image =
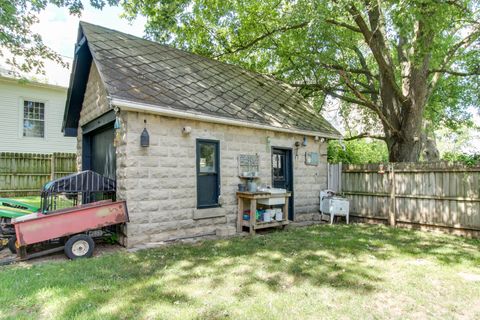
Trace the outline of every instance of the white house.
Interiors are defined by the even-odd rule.
[[[46,153],[61,152],[76,152],[76,139],[71,137],[65,137],[61,131],[63,116],[67,93],[69,70],[46,62],[46,76],[40,76],[22,75],[16,76],[4,65],[0,65],[0,152]]]

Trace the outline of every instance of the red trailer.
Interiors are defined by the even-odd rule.
[[[44,214],[39,212],[24,216],[13,220],[17,242],[17,253],[21,259],[27,259],[55,252],[64,250],[66,255],[71,259],[83,257],[90,257],[93,253],[95,244],[93,238],[103,235],[105,228],[123,223],[128,222],[128,215],[125,201],[116,201],[106,200],[55,211]],[[27,252],[27,248],[32,245],[45,243],[55,239],[59,239],[59,245],[53,248],[30,254]]]
[[[28,259],[64,250],[66,255],[71,259],[91,256],[95,245],[94,238],[109,236],[113,238],[119,234],[120,230],[119,226],[128,221],[128,213],[125,201],[115,201],[115,195],[116,185],[115,181],[91,171],[84,171],[54,180],[46,184],[42,189],[40,210],[35,213],[16,218],[12,220],[16,235],[10,238],[12,251],[16,252],[21,259]]]

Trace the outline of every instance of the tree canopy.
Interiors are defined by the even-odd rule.
[[[60,55],[52,50],[44,44],[40,35],[31,31],[33,25],[38,22],[38,14],[50,4],[60,7],[65,7],[69,9],[70,14],[79,16],[84,8],[81,0],[0,0],[0,56],[6,56],[6,62],[12,66],[16,71],[35,72],[39,73],[43,71],[43,59],[49,59],[65,65]],[[90,0],[90,4],[94,7],[100,9],[107,5],[114,5],[118,4],[118,0]]]
[[[314,1],[261,0],[239,1],[207,0],[130,0],[122,3],[128,16],[135,17],[138,13],[147,17],[147,35],[155,40],[276,77],[296,86],[320,110],[329,98],[341,99],[343,111],[348,116],[356,108],[367,124],[364,132],[358,132],[358,137],[372,137],[386,141],[390,161],[418,161],[422,148],[429,139],[426,131],[445,126],[453,129],[470,121],[467,107],[479,105],[480,43],[480,0],[358,0]]]

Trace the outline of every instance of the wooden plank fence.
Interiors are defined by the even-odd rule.
[[[409,163],[354,165],[344,165],[340,167],[331,167],[330,170],[341,170],[341,186],[343,194],[350,199],[350,211],[352,216],[370,220],[379,220],[387,222],[391,225],[401,224],[454,229],[470,231],[480,231],[480,165],[474,166],[467,166],[460,164],[439,162],[437,163]],[[334,176],[338,173],[330,173]]]
[[[35,195],[39,195],[41,189],[45,183],[53,179],[67,175],[77,171],[76,166],[76,153],[70,153],[37,154],[29,153],[16,153],[0,152],[0,196],[5,197]]]

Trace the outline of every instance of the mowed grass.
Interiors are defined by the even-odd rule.
[[[130,253],[120,252],[86,260],[52,262],[30,265],[5,266],[0,268],[0,318],[23,319],[428,319],[480,319],[480,241],[451,236],[359,224],[354,225],[325,225],[291,229],[252,237],[187,244],[180,244]]]

